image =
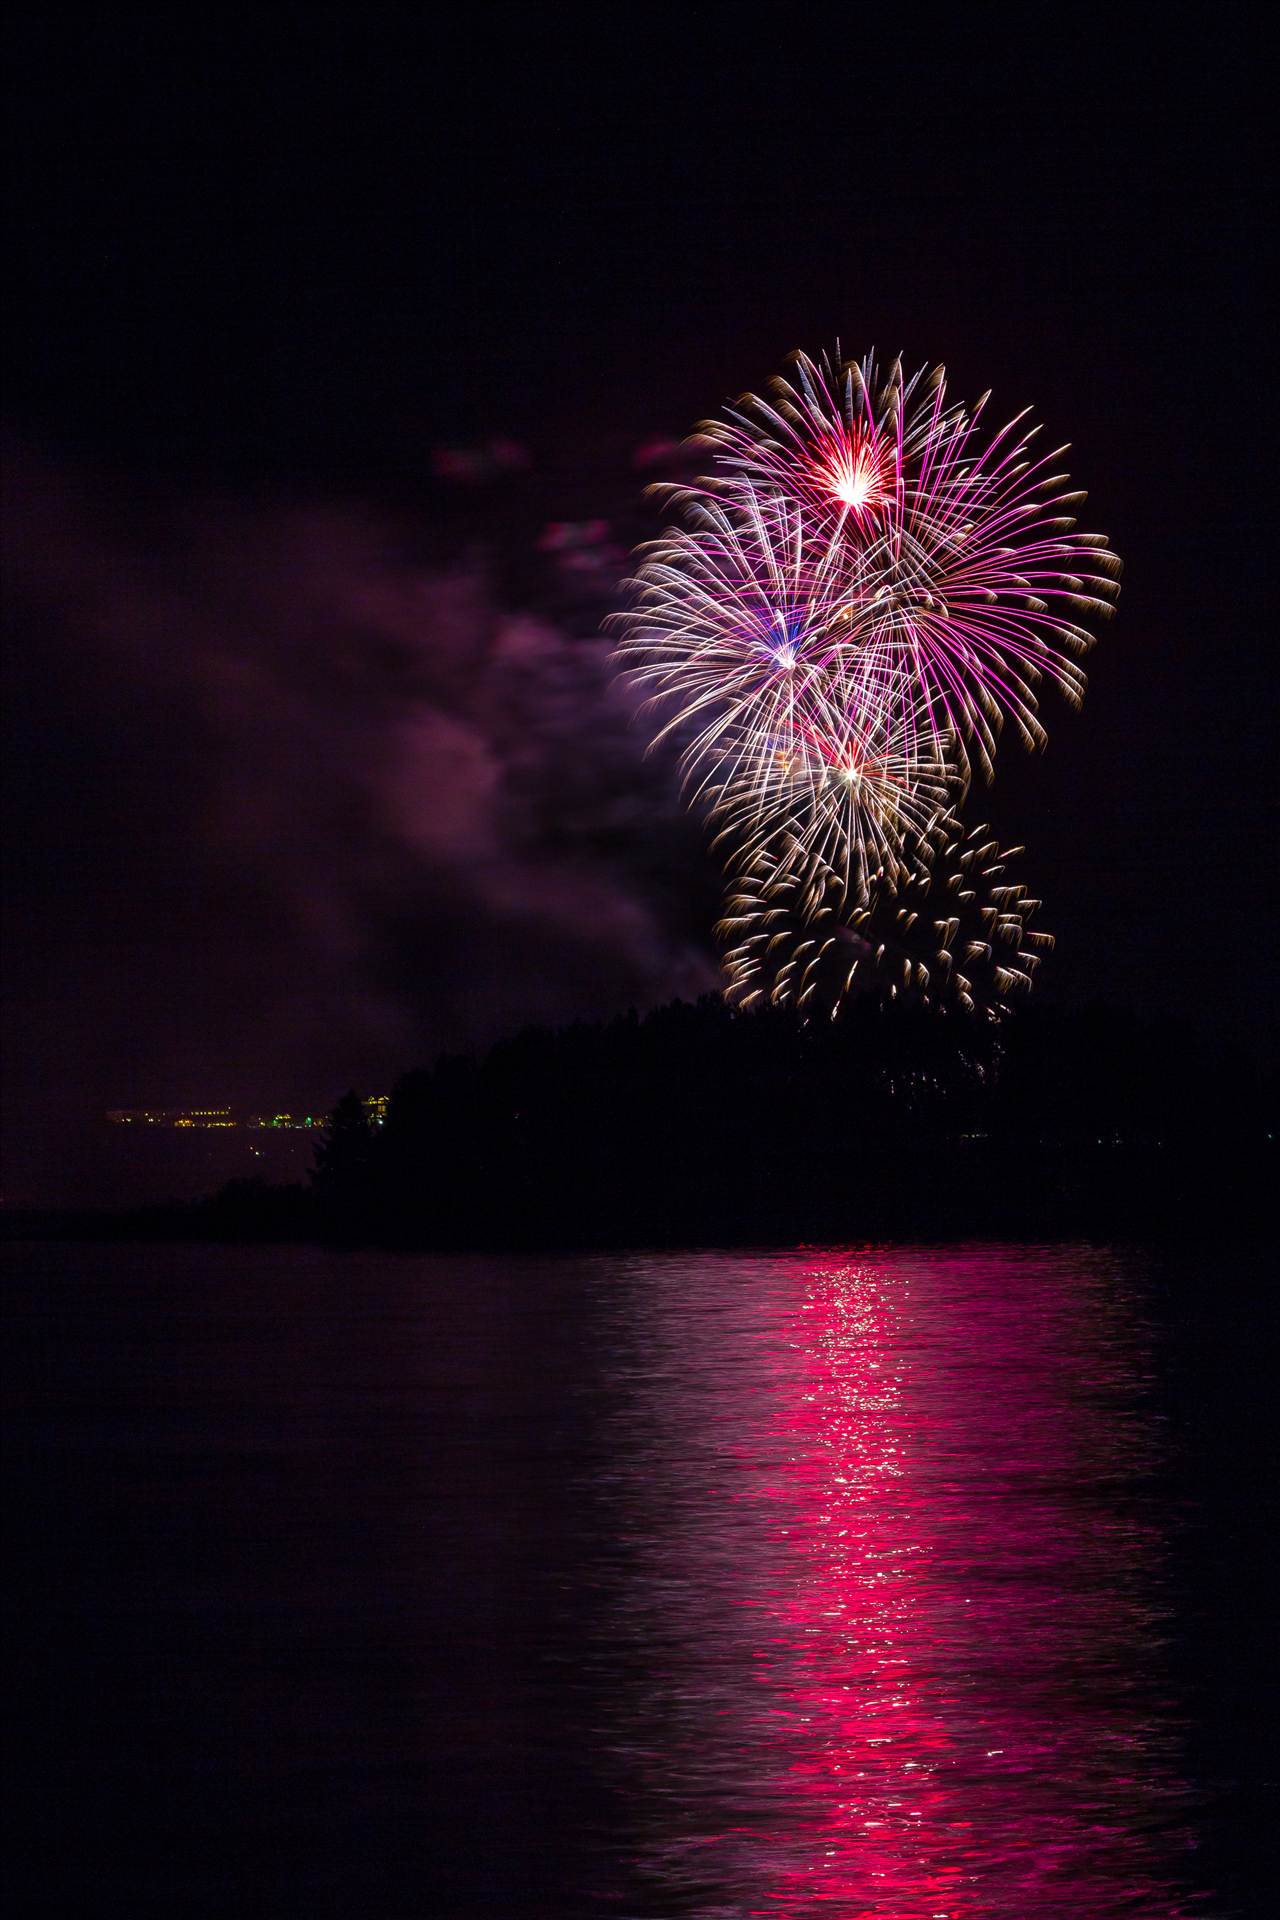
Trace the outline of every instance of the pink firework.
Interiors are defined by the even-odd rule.
[[[627,611],[617,617],[620,657],[662,713],[656,736],[679,739],[692,798],[709,812],[733,875],[763,872],[805,926],[803,875],[818,867],[825,874],[823,911],[866,916],[919,877],[977,767],[990,780],[1004,723],[1030,748],[1046,743],[1038,692],[1046,680],[1078,707],[1087,684],[1080,660],[1095,638],[1089,624],[1111,616],[1121,569],[1104,536],[1079,530],[1074,513],[1084,498],[1060,468],[1062,449],[1040,456],[1027,414],[988,431],[985,396],[971,409],[949,401],[943,368],[917,371],[798,354],[765,397],[747,394],[697,433],[710,468],[694,485],[665,489],[674,523],[639,556]]]
[[[929,758],[944,734],[953,740],[957,770],[967,779],[971,754],[990,779],[1000,726],[1010,719],[1027,746],[1043,746],[1047,735],[1038,714],[1037,688],[1046,678],[1077,706],[1086,687],[1079,661],[1095,639],[1086,623],[1111,617],[1120,568],[1104,537],[1076,529],[1075,510],[1085,497],[1057,467],[1064,449],[1037,456],[1027,413],[988,434],[985,395],[971,410],[949,402],[943,368],[905,378],[898,360],[881,376],[871,356],[860,364],[797,355],[766,398],[748,394],[728,410],[726,421],[704,423],[699,436],[715,458],[706,488],[731,499],[775,494],[798,501],[815,530],[841,557],[839,570],[848,588],[841,647],[850,700],[873,707],[905,676],[917,685],[930,726]]]

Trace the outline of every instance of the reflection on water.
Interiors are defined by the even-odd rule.
[[[623,1726],[602,1730],[619,1777],[642,1811],[637,1851],[654,1913],[880,1916],[903,1920],[1019,1920],[1187,1913],[1178,1890],[1188,1845],[1173,1712],[1162,1686],[1162,1548],[1152,1490],[1160,1428],[1146,1400],[1145,1336],[1122,1270],[1104,1254],[1010,1251],[637,1262],[613,1297],[613,1353],[626,1396],[614,1417],[612,1463],[603,1492],[618,1538],[617,1602],[602,1622],[598,1649]]]
[[[1186,1419],[1145,1313],[1159,1294],[1135,1258],[1079,1249],[980,1249],[554,1259],[340,1257],[317,1249],[47,1247],[18,1250],[7,1286],[11,1567],[16,1571],[18,1827],[30,1842],[15,1908],[50,1914],[306,1915],[308,1920],[696,1920],[1102,1920],[1201,1913],[1193,1829],[1240,1762],[1239,1703],[1256,1674],[1195,1621],[1187,1554],[1194,1514],[1170,1537],[1166,1420]],[[1197,1567],[1220,1567],[1224,1589],[1249,1586],[1235,1532],[1252,1524],[1260,1490],[1229,1449],[1234,1505],[1215,1469]],[[1238,1689],[1205,1773],[1205,1702]],[[1233,1334],[1220,1357],[1235,1382],[1246,1342]],[[1197,1768],[1194,1807],[1179,1779],[1186,1751]],[[1175,1698],[1196,1687],[1190,1728]]]

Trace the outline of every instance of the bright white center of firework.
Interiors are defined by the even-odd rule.
[[[845,456],[828,478],[833,495],[844,505],[854,511],[860,511],[871,502],[875,489],[875,473],[871,464],[862,452],[855,456]]]
[[[775,653],[775,660],[779,667],[785,670],[793,669],[796,663],[794,647],[787,645],[777,649]]]

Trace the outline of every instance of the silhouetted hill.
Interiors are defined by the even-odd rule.
[[[9,1233],[244,1240],[307,1239],[404,1247],[570,1247],[970,1236],[1237,1237],[1259,1227],[1274,1176],[1274,1088],[1244,1064],[1209,1054],[1182,1030],[1102,1007],[1072,1014],[1034,1006],[1001,1028],[913,1005],[863,1002],[832,1026],[804,1025],[788,1012],[741,1014],[713,996],[599,1024],[521,1031],[478,1056],[445,1056],[397,1083],[385,1126],[377,1128],[354,1093],[334,1109],[307,1189],[237,1180],[207,1201],[116,1215],[64,1215],[8,1221]]]
[[[1240,1068],[1204,1056],[1184,1034],[1103,1009],[1075,1016],[1036,1010],[1000,1029],[910,1005],[861,1004],[834,1026],[801,1025],[791,1013],[742,1014],[713,997],[599,1025],[522,1032],[478,1058],[448,1056],[397,1085],[384,1133],[361,1140],[353,1108],[345,1150],[335,1141],[315,1186],[325,1232],[404,1245],[604,1245],[966,1233],[1179,1231],[1217,1216],[1224,1231],[1244,1221],[1266,1161],[1265,1090]]]

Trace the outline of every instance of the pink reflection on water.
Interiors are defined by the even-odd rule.
[[[1145,1347],[1121,1268],[1109,1256],[1073,1249],[880,1254],[668,1267],[635,1312],[640,1369],[631,1438],[644,1463],[633,1487],[628,1630],[653,1670],[628,1746],[652,1824],[645,1861],[669,1898],[654,1911],[715,1915],[869,1915],[891,1920],[1095,1920],[1121,1914],[1167,1920],[1193,1910],[1177,1887],[1188,1840],[1172,1710],[1162,1681],[1162,1546],[1152,1482],[1160,1437],[1143,1402]]]

